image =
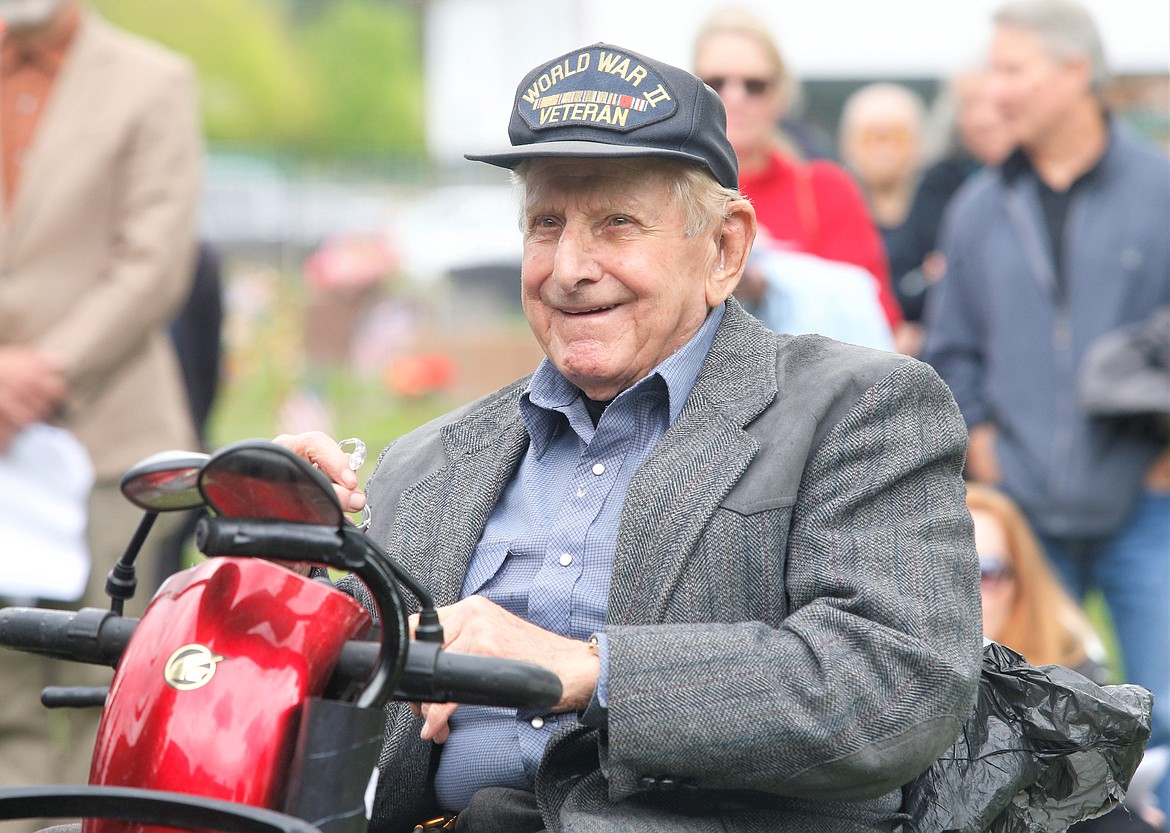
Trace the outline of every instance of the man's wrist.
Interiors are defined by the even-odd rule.
[[[577,648],[574,652],[574,657],[562,675],[563,692],[559,710],[570,711],[580,711],[585,709],[594,695],[602,670],[600,645],[595,638],[583,642],[575,641]]]
[[[603,631],[592,634],[589,638],[588,642],[591,651],[596,654],[598,661],[598,671],[591,700],[596,700],[603,709],[608,707],[609,650],[607,635]]]
[[[592,634],[587,642],[589,650],[596,653],[598,660],[598,672],[595,685],[586,705],[580,711],[579,720],[582,724],[601,729],[607,728],[608,718],[608,642],[604,632]]]

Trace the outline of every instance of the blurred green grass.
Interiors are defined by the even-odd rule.
[[[329,373],[317,390],[332,413],[332,425],[314,426],[322,430],[331,430],[336,439],[355,437],[362,439],[368,447],[368,461],[361,473],[368,475],[380,452],[389,442],[445,412],[457,403],[443,395],[407,399],[392,396],[379,380],[361,378],[342,369]],[[223,387],[209,426],[209,445],[214,449],[239,440],[259,438],[270,439],[285,429],[280,420],[280,409],[283,401],[297,389],[288,377],[266,366],[259,371],[232,380]]]
[[[392,440],[455,406],[455,399],[440,392],[417,397],[396,396],[379,373],[360,373],[344,363],[313,367],[305,355],[304,332],[316,323],[306,320],[306,290],[299,276],[284,275],[271,268],[236,268],[227,283],[227,312],[223,335],[223,372],[219,392],[207,426],[207,443],[212,450],[242,439],[269,438],[289,430],[324,430],[339,439],[358,436],[368,447],[367,475],[382,448]],[[282,412],[291,397],[311,393],[325,406],[320,424],[301,424],[292,429]]]
[[[272,270],[245,271],[243,276],[229,276],[223,346],[223,372],[215,402],[206,427],[206,450],[213,451],[240,440],[270,439],[291,429],[282,413],[290,398],[309,391],[323,402],[322,424],[302,424],[297,430],[325,430],[337,439],[358,437],[367,445],[367,461],[357,474],[363,485],[372,472],[382,449],[390,442],[460,404],[453,396],[437,392],[415,397],[396,396],[378,374],[360,373],[346,366],[309,370],[303,347],[305,291],[299,281]],[[184,549],[184,563],[189,566],[204,558],[189,541]]]
[[[1110,681],[1114,683],[1120,683],[1125,681],[1125,672],[1122,657],[1106,602],[1099,591],[1093,590],[1088,593],[1084,601],[1083,607],[1089,620],[1096,630],[1101,639],[1106,652],[1107,664],[1110,671]]]

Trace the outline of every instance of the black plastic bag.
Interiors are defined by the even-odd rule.
[[[906,789],[905,810],[911,819],[906,826],[908,833],[1055,833],[1078,821],[1101,815],[1119,805],[1142,756],[1149,736],[1153,696],[1145,689],[1132,685],[1102,686],[1062,666],[1031,667],[1019,654],[995,642],[984,648],[982,672],[975,709],[954,745]]]

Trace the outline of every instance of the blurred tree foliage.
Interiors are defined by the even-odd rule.
[[[420,5],[396,0],[93,0],[93,5],[111,22],[186,54],[196,66],[201,84],[204,122],[208,139],[212,144],[257,146],[321,157],[420,156],[424,153],[424,127]]]
[[[414,9],[397,4],[364,0],[332,0],[318,3],[321,12],[306,21],[300,32],[300,46],[322,89],[321,115],[313,140],[321,152],[335,147],[361,153],[394,152],[421,152],[424,145],[423,83],[420,26]]]

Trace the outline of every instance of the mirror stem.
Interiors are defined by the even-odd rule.
[[[111,598],[111,611],[117,615],[123,615],[124,602],[134,596],[137,583],[134,562],[158,516],[157,512],[150,511],[145,514],[128,546],[112,570],[108,573],[104,592]]]

